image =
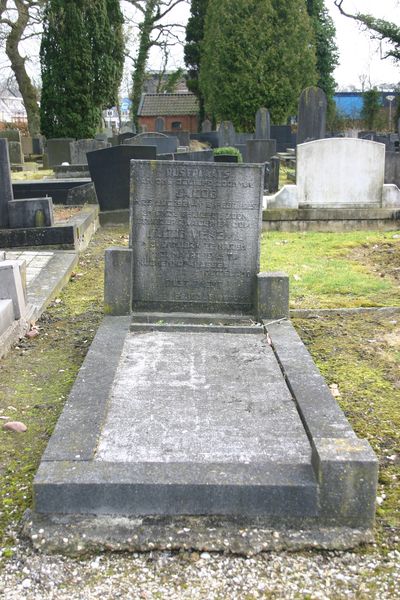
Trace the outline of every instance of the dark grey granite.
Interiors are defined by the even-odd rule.
[[[284,272],[269,272],[267,273],[259,273],[257,277],[258,290],[257,291],[257,316],[260,321],[268,319],[280,319],[289,317],[289,278]]]
[[[68,178],[66,179],[41,180],[21,181],[12,183],[14,198],[17,199],[28,199],[34,197],[51,197],[54,204],[68,204],[73,189],[92,183],[89,178],[80,178],[72,179]]]
[[[280,161],[279,157],[272,157],[269,161],[267,180],[267,184],[266,189],[271,194],[277,192],[279,188],[279,181]]]
[[[209,119],[205,119],[201,124],[201,132],[204,133],[208,133],[212,131],[212,123]]]
[[[71,157],[70,142],[76,141],[73,138],[53,138],[47,140],[46,145],[48,160],[48,164],[49,168],[50,168],[56,165],[60,165],[65,162],[71,163]]]
[[[271,139],[270,122],[270,115],[268,109],[263,107],[258,110],[256,114],[255,135],[255,139],[261,140],[262,139],[268,140]]]
[[[121,316],[130,314],[131,308],[131,300],[132,286],[131,277],[132,249],[123,247],[114,247],[105,250],[104,291],[104,310],[105,314]]]
[[[263,169],[260,165],[195,163],[133,161],[132,166],[132,229],[131,240],[133,251],[133,307],[169,311],[184,310],[206,312],[251,312],[254,305],[259,258],[259,241],[261,218]]]
[[[400,153],[393,151],[389,151],[385,153],[385,169],[384,182],[387,184],[396,184],[400,189]]]
[[[298,114],[297,144],[303,143],[308,141],[321,139],[325,138],[326,130],[326,123],[327,101],[325,93],[323,90],[317,87],[312,86],[303,90],[299,99]]]
[[[8,209],[8,205],[11,200],[13,200],[13,191],[11,183],[11,176],[8,143],[6,138],[0,138],[0,229],[8,227],[9,222]]]
[[[71,165],[87,165],[87,152],[98,150],[110,147],[111,144],[107,142],[94,139],[83,139],[70,142],[70,147]]]
[[[271,139],[276,139],[277,148],[277,152],[286,152],[288,148],[296,148],[296,134],[292,132],[291,125],[271,125]]]
[[[276,141],[271,139],[263,139],[259,140],[257,139],[247,141],[247,159],[249,163],[263,163],[268,162],[271,158],[276,152]]]
[[[9,212],[9,224],[10,228],[17,228],[49,227],[54,224],[52,198],[29,198],[31,199],[15,200],[10,201],[8,206]]]
[[[181,130],[173,130],[171,131],[164,131],[163,133],[169,137],[177,138],[178,140],[179,145],[182,146],[188,147],[190,144],[190,133],[189,131]]]
[[[173,153],[177,151],[178,143],[178,138],[175,136],[171,137],[163,134],[152,135],[146,134],[139,134],[133,138],[128,139],[124,140],[124,144],[128,145],[147,146],[155,146],[157,150],[157,154]]]
[[[83,205],[87,203],[90,204],[98,204],[98,201],[96,191],[93,182],[89,182],[84,184],[73,187],[68,190],[67,195],[65,202],[66,205]]]
[[[121,209],[129,207],[130,163],[131,160],[141,158],[156,159],[156,148],[153,146],[141,146],[121,145],[87,153],[88,164],[91,177],[94,183],[99,204],[102,211],[108,211]]]
[[[24,156],[22,150],[22,146],[20,142],[10,141],[8,143],[9,147],[9,151],[10,161],[11,164],[20,164],[24,163]]]

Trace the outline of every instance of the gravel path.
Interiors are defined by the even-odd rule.
[[[381,600],[398,598],[400,587],[400,551],[391,549],[384,558],[374,547],[368,553],[338,552],[268,553],[248,558],[217,554],[180,553],[156,552],[148,554],[107,554],[79,560],[57,556],[44,556],[35,553],[22,542],[16,546],[14,556],[0,572],[0,596],[10,600],[42,600],[53,599],[62,600],[119,599],[129,600],[144,599],[230,599],[251,600],[259,598],[288,599],[377,599]]]

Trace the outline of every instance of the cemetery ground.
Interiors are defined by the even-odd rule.
[[[312,318],[295,318],[293,322],[358,436],[368,440],[379,457],[380,467],[375,544],[350,551],[283,553],[270,553],[249,557],[191,552],[155,552],[143,554],[106,554],[76,558],[35,554],[22,537],[19,524],[23,514],[31,503],[31,484],[41,456],[102,317],[103,259],[105,247],[128,244],[128,227],[109,227],[99,230],[84,253],[70,282],[53,302],[37,324],[39,336],[23,339],[0,363],[0,416],[22,421],[27,425],[27,432],[22,434],[0,431],[0,594],[7,598],[247,598],[395,598],[400,584],[400,326],[400,311],[312,313]],[[261,270],[286,270],[290,276],[292,309],[307,309],[377,307],[400,307],[400,232],[367,232],[345,233],[268,233],[262,237]]]

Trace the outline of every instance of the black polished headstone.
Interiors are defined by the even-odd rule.
[[[102,211],[109,211],[129,208],[130,171],[130,161],[134,159],[146,159],[151,160],[156,158],[156,148],[153,146],[140,146],[120,145],[87,153],[88,164],[91,177],[94,183],[99,204]]]
[[[271,125],[271,139],[275,139],[276,143],[277,152],[286,152],[288,148],[296,148],[296,134],[292,132],[291,125]]]
[[[269,111],[265,107],[261,107],[256,114],[255,139],[271,139],[270,130],[270,116]]]
[[[325,138],[326,132],[327,99],[324,91],[318,87],[312,86],[303,90],[299,99],[298,114],[298,123],[297,142],[298,144],[313,140],[316,140]]]
[[[70,143],[76,140],[73,138],[53,138],[47,140],[48,167],[52,167],[58,165],[60,165],[65,162],[71,163],[71,158]]]
[[[9,224],[8,203],[13,200],[13,192],[11,182],[10,161],[9,159],[8,142],[6,138],[0,138],[0,228],[7,228]]]
[[[264,167],[260,165],[196,163],[133,161],[131,165],[132,175],[131,199],[132,223],[132,295],[133,309],[200,312],[237,312],[250,313],[254,307],[257,275],[259,268],[259,241],[261,228],[262,190]]]

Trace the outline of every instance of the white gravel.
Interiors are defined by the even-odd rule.
[[[137,599],[231,599],[250,600],[259,598],[286,599],[377,599],[381,600],[398,598],[400,587],[400,551],[392,550],[383,555],[374,547],[367,551],[345,552],[267,553],[248,558],[219,554],[188,552],[177,554],[165,552],[155,552],[147,554],[105,554],[77,560],[58,556],[46,556],[35,553],[23,543],[18,543],[13,558],[7,561],[0,570],[0,596],[8,600],[42,600]]]

